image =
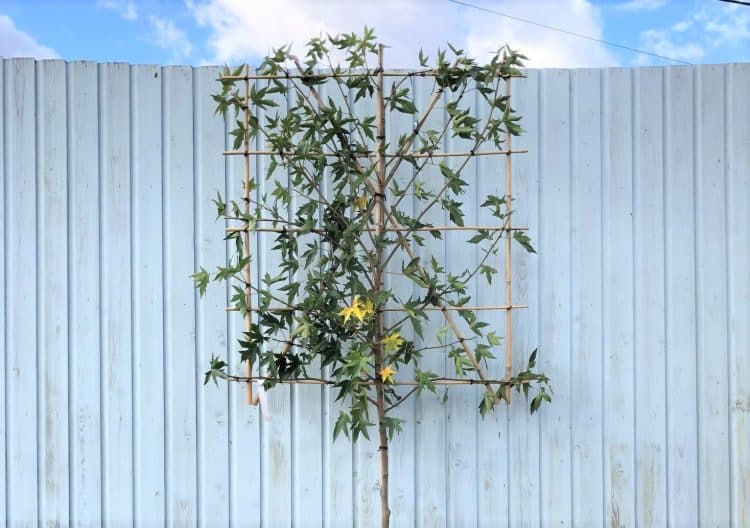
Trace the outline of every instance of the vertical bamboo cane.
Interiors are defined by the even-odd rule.
[[[383,76],[383,44],[378,45],[377,105],[376,170],[376,190],[374,211],[376,226],[376,262],[374,284],[376,294],[382,290],[383,274],[383,258],[380,239],[385,226],[385,197],[386,187],[384,150],[385,146],[385,118]],[[381,501],[381,528],[388,528],[390,515],[388,500],[389,491],[388,486],[389,475],[388,442],[385,420],[385,407],[384,382],[379,375],[384,366],[385,355],[382,343],[384,322],[382,309],[378,308],[376,316],[375,340],[374,344],[376,377],[375,382],[378,420],[381,479],[380,495]]]
[[[244,110],[243,121],[245,133],[243,141],[245,151],[244,158],[243,197],[243,211],[247,216],[250,211],[250,173],[249,136],[247,132],[249,125],[249,115],[250,111],[249,102],[249,67],[246,63],[245,68],[244,93]],[[247,311],[244,317],[245,327],[245,332],[250,332],[252,328],[252,299],[250,258],[251,253],[250,242],[249,223],[246,219],[244,223],[244,228],[241,235],[243,239],[243,259],[247,259],[247,263],[243,267],[243,275],[245,283],[245,300]],[[248,405],[257,405],[259,400],[253,393],[253,381],[248,381],[246,387],[246,400]],[[246,376],[251,379],[253,373],[253,367],[252,360],[248,359]]]
[[[511,260],[512,241],[511,232],[511,202],[512,198],[511,177],[511,146],[512,136],[506,124],[506,143],[504,147],[507,152],[505,162],[505,200],[506,204],[505,231],[506,238],[505,243],[505,302],[508,307],[505,312],[506,325],[505,338],[505,379],[510,380],[512,373],[512,307]],[[506,81],[506,95],[508,98],[506,104],[510,104],[511,81],[509,77]],[[506,386],[505,391],[505,395],[506,405],[509,405],[511,396],[510,386]]]

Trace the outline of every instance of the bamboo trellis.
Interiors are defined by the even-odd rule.
[[[424,310],[441,312],[476,370],[478,378],[438,378],[431,380],[438,385],[466,385],[505,386],[505,403],[510,404],[512,368],[512,348],[513,310],[527,308],[527,304],[515,304],[512,300],[512,231],[526,231],[527,227],[514,227],[511,222],[512,184],[512,155],[527,153],[527,149],[512,149],[512,133],[505,128],[505,149],[497,150],[458,152],[416,152],[406,155],[383,151],[380,146],[385,144],[384,94],[382,82],[384,77],[432,77],[436,75],[434,69],[401,73],[384,71],[382,67],[360,73],[321,73],[313,75],[253,75],[247,63],[239,75],[223,75],[218,78],[222,81],[242,82],[244,86],[243,95],[244,106],[243,123],[246,131],[252,115],[249,96],[252,81],[269,80],[341,78],[366,75],[377,78],[377,114],[378,133],[376,150],[347,153],[347,156],[376,160],[375,223],[367,230],[377,233],[415,231],[503,231],[502,236],[505,240],[504,263],[504,304],[475,306],[447,306],[443,304],[424,308]],[[385,158],[413,159],[424,158],[477,157],[481,156],[504,156],[505,217],[502,226],[428,226],[413,228],[401,227],[390,214],[386,214],[385,191]],[[504,358],[504,378],[498,379],[487,377],[476,359],[465,343],[451,314],[462,310],[481,311],[505,311]],[[303,231],[299,228],[265,227],[250,224],[248,220],[237,218],[242,225],[226,227],[227,233],[239,232],[243,240],[243,257],[248,261],[243,268],[245,303],[244,325],[246,333],[252,329],[254,313],[295,311],[296,307],[288,306],[254,307],[252,301],[253,294],[252,273],[250,262],[252,233],[315,233],[323,230],[317,229]],[[241,149],[223,150],[223,156],[244,156],[242,211],[247,219],[250,213],[251,156],[295,155],[295,151],[276,151],[251,148],[249,136],[245,135]],[[253,389],[253,382],[271,381],[287,384],[333,385],[335,381],[322,378],[276,379],[254,373],[254,365],[248,360],[245,376],[227,376],[234,381],[246,382],[247,404],[256,405],[259,400]],[[403,306],[381,307],[377,312],[394,312],[407,311]],[[392,382],[397,386],[417,386],[415,379]],[[511,90],[511,76],[505,78],[505,96],[510,100]],[[336,152],[307,153],[305,155],[336,157],[343,155]],[[382,275],[375,280],[376,287],[382,287]],[[428,105],[429,110],[438,102],[434,96]],[[406,246],[410,259],[415,257],[413,250]],[[382,324],[382,315],[378,313],[377,324]],[[239,311],[234,307],[227,307],[226,311]],[[382,47],[379,56],[382,62]]]

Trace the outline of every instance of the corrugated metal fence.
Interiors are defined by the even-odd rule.
[[[197,266],[213,267],[224,259],[223,227],[209,202],[217,189],[236,188],[241,167],[221,158],[226,124],[213,113],[216,69],[7,59],[2,62],[0,150],[3,318],[0,459],[0,517],[13,524],[152,525],[375,526],[378,514],[375,444],[331,440],[336,411],[330,392],[314,387],[282,387],[269,394],[266,413],[245,405],[242,386],[202,386],[201,376],[212,353],[227,355],[241,325],[224,312],[226,292],[216,286],[199,302],[188,277]],[[532,71],[514,86],[515,100],[528,131],[517,144],[531,151],[515,161],[516,223],[529,225],[540,255],[516,254],[516,300],[532,307],[516,316],[515,350],[519,363],[535,346],[555,388],[553,403],[531,418],[520,400],[483,421],[476,414],[476,389],[454,389],[445,407],[433,396],[402,406],[409,422],[392,447],[392,502],[394,526],[664,526],[750,526],[750,65],[634,69]],[[500,168],[484,160],[476,165],[477,181],[465,204],[470,215],[474,196],[498,189]],[[455,266],[467,263],[461,238],[449,237],[446,245],[428,247]],[[500,299],[500,287],[476,291],[483,304]],[[429,84],[414,80],[419,99],[429,97]],[[393,120],[392,135],[410,124]]]

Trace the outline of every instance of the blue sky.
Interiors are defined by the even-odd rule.
[[[417,49],[433,50],[448,41],[465,48],[479,58],[506,42],[530,56],[530,67],[552,67],[623,66],[665,64],[673,62],[584,39],[444,0],[0,0],[0,56],[169,64],[238,64],[246,61],[255,64],[271,47],[290,42],[301,47],[309,36],[325,32],[359,31],[365,24],[375,27],[382,41],[391,46],[387,56],[390,67],[414,67]],[[462,0],[473,5],[694,64],[701,63],[750,62],[750,8],[711,0]]]

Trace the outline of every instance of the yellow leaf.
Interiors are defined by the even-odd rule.
[[[394,351],[399,349],[404,342],[404,339],[400,335],[400,331],[395,331],[383,338],[382,343],[384,347],[386,352]]]
[[[344,307],[338,314],[344,317],[344,323],[348,322],[349,318],[353,316],[361,323],[369,314],[370,316],[373,312],[373,304],[369,300],[363,303],[359,296],[355,296],[350,307]]]
[[[340,309],[339,315],[343,316],[344,318],[344,323],[347,323],[350,317],[353,315],[357,318],[357,310],[356,308],[352,306],[353,307],[346,307],[341,310]]]
[[[379,374],[381,378],[384,383],[394,383],[393,376],[397,371],[390,366],[387,366],[381,370]]]
[[[368,201],[366,197],[367,196],[362,195],[362,196],[357,197],[355,201],[355,206],[360,212],[364,212],[366,210]]]
[[[368,315],[372,315],[374,312],[374,308],[373,304],[371,300],[367,300],[362,307],[363,317],[364,317]]]

